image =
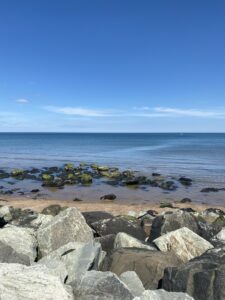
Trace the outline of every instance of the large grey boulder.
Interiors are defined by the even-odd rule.
[[[73,298],[69,288],[62,284],[59,278],[48,273],[48,269],[42,266],[26,266],[18,264],[12,264],[0,263],[0,298],[3,300],[41,300],[72,300]]]
[[[159,282],[162,278],[164,273],[164,269],[170,266],[177,266],[181,264],[181,260],[172,253],[165,253],[158,251],[150,251],[146,249],[128,248],[122,248],[118,249],[115,249],[112,253],[108,254],[104,261],[103,265],[101,270],[106,271],[111,271],[119,276],[123,273],[127,271],[135,271],[146,289],[158,289]]]
[[[134,297],[131,292],[125,284],[114,274],[110,272],[89,271],[85,273],[81,280],[76,280],[71,284],[73,289],[75,299],[84,300],[122,300],[120,299],[132,300]]]
[[[128,271],[123,273],[119,276],[119,277],[121,281],[125,283],[130,290],[134,296],[140,296],[144,291],[145,290],[143,285],[137,274],[133,271]]]
[[[114,248],[138,248],[152,250],[157,250],[156,248],[150,245],[146,244],[139,240],[123,232],[121,232],[117,234],[114,242]]]
[[[35,260],[37,256],[37,242],[34,230],[27,228],[18,227],[10,225],[8,225],[1,229],[0,230],[0,263],[18,263],[28,265],[32,264]]]
[[[164,276],[162,282],[162,288],[168,291],[181,292],[185,292],[192,296],[195,300],[220,300],[225,299],[225,283],[224,279],[225,271],[225,247],[223,248],[216,248],[208,251],[201,256],[197,257],[190,261],[178,267],[169,268],[165,270]]]
[[[193,214],[180,210],[176,211],[171,212],[173,211],[166,212],[158,216],[153,220],[151,230],[150,237],[150,241],[152,241],[162,235],[175,230],[185,227],[189,228],[189,229],[198,234],[199,234],[199,226],[198,222],[196,218]]]
[[[115,217],[98,221],[95,222],[91,224],[92,227],[96,232],[99,236],[103,236],[111,234],[116,234],[120,232],[124,232],[140,240],[145,240],[146,236],[144,231],[140,224],[140,221],[134,218],[130,219],[125,216],[118,216],[120,217]]]
[[[213,248],[213,245],[211,244],[189,229],[185,227],[184,226],[183,228],[170,232],[158,238],[153,241],[159,249],[163,252],[173,252],[184,262],[186,262],[191,259],[195,257],[199,256],[208,250]]]
[[[222,242],[223,243],[225,243],[225,228],[223,228],[214,238],[214,239]]]
[[[51,261],[59,261],[64,264],[68,274],[66,279],[66,283],[70,283],[76,279],[81,277],[83,275],[89,270],[94,270],[98,269],[98,267],[101,251],[101,245],[93,241],[89,241],[91,242],[85,243],[71,242],[63,246],[52,252],[38,261],[38,264],[43,264],[50,268],[54,269],[54,265]],[[58,272],[61,268],[62,274],[60,275],[63,277],[65,274],[64,269],[59,267]]]
[[[37,229],[41,226],[43,226],[45,225],[49,222],[54,218],[52,215],[38,214],[37,218],[36,218],[30,222],[30,226],[35,229]]]
[[[39,248],[41,256],[45,256],[53,251],[70,242],[87,242],[93,239],[93,234],[91,228],[87,225],[83,216],[77,209],[73,207],[74,208],[69,208],[61,212],[57,215],[49,222],[46,224],[41,225],[37,232],[37,236]]]
[[[187,294],[183,293],[172,292],[168,292],[164,290],[160,289],[161,290],[148,290],[144,291],[140,297],[136,297],[132,300],[194,300],[192,297]]]

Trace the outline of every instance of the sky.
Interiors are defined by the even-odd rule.
[[[0,132],[225,132],[225,0],[220,0],[71,0],[0,0]]]

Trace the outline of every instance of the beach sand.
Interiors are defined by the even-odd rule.
[[[52,200],[40,199],[34,200],[29,198],[23,197],[16,198],[12,197],[1,197],[0,201],[0,205],[8,205],[19,208],[26,209],[31,209],[35,211],[40,212],[46,207],[53,204],[58,204],[62,206],[74,207],[78,208],[81,212],[90,211],[105,211],[113,214],[114,215],[121,215],[126,214],[130,211],[140,212],[141,211],[152,210],[156,210],[157,212],[166,211],[172,210],[172,208],[160,208],[159,206],[160,204],[151,203],[147,204],[119,204],[112,201],[84,202],[80,202],[63,200],[58,200],[50,199]],[[189,207],[199,212],[211,207],[217,208],[221,209],[225,211],[225,206],[220,206],[203,204],[187,203],[183,204],[179,203],[173,203],[174,207],[179,208],[185,208]]]

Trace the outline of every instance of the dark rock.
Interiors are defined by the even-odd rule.
[[[152,175],[153,177],[157,177],[162,175],[159,173],[153,172]]]
[[[101,211],[92,211],[88,212],[84,212],[82,213],[85,219],[87,224],[88,224],[90,227],[92,223],[100,221],[106,219],[113,218],[113,215],[107,212]]]
[[[180,210],[190,213],[192,213],[197,212],[195,210],[189,207],[187,208],[180,208]]]
[[[117,198],[115,194],[107,194],[101,197],[100,196],[100,200],[115,200]]]
[[[177,187],[173,181],[166,181],[162,182],[159,186],[161,188],[165,190],[173,191],[176,190]]]
[[[123,273],[127,271],[135,271],[141,280],[143,284],[146,289],[158,289],[159,283],[163,276],[164,270],[166,268],[169,266],[177,266],[182,262],[172,253],[165,253],[158,251],[153,251],[144,249],[130,248],[121,248],[113,251],[112,253],[108,254],[103,263],[102,270],[107,271],[108,270],[118,275],[118,276]]]
[[[73,201],[78,202],[84,201],[81,199],[76,197],[76,198],[73,199]]]
[[[204,193],[215,192],[224,191],[225,189],[225,188],[221,188],[207,187],[209,188],[204,188],[200,191]]]
[[[195,299],[202,300],[213,300],[211,299],[220,300],[225,299],[225,283],[224,279],[225,269],[225,249],[212,249],[202,255],[203,256],[198,257],[179,267],[171,268],[166,269],[164,275],[162,282],[162,286],[166,291],[186,292],[190,295]]]
[[[38,217],[38,213],[33,211],[34,210],[28,209],[23,210],[19,208],[12,208],[11,206],[10,210],[11,216],[12,214],[12,219],[10,222],[10,224],[17,226],[26,227],[30,227],[31,222]]]
[[[125,216],[118,216],[120,217],[115,217],[108,219],[98,221],[91,224],[92,227],[96,232],[99,236],[103,236],[111,234],[116,234],[120,232],[124,232],[128,234],[141,240],[145,240],[145,233],[143,229],[140,224],[139,220],[126,218]]]
[[[180,177],[178,181],[183,185],[185,186],[189,186],[192,185],[192,179],[185,177]]]
[[[216,208],[208,208],[204,210],[203,215],[207,215],[214,214],[219,216],[217,217],[224,216],[225,216],[225,212],[223,210]]]
[[[95,241],[100,243],[103,251],[106,251],[108,253],[114,249],[114,243],[116,235],[114,234],[110,234],[105,236],[95,238]]]
[[[31,193],[37,193],[41,190],[37,189],[33,189],[32,188]]]
[[[180,200],[180,203],[190,203],[193,201],[189,198],[182,198],[184,199]]]
[[[153,220],[152,225],[150,237],[150,241],[152,241],[162,235],[180,228],[185,227],[189,228],[189,229],[198,234],[199,232],[199,227],[197,219],[191,214],[184,211],[179,210],[172,212],[168,212],[163,215],[158,216]]]
[[[168,202],[161,202],[160,204],[160,208],[174,208],[172,203]]]

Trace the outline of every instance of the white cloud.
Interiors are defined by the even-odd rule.
[[[190,109],[184,109],[174,108],[156,107],[155,109],[154,107],[154,111],[158,113],[163,113],[168,116],[182,116],[199,117],[203,117],[208,118],[206,117],[213,118],[225,118],[225,112],[224,110],[220,111],[216,110],[208,110]]]
[[[70,115],[88,117],[101,117],[113,115],[107,110],[103,110],[89,109],[78,107],[61,107],[47,106],[43,108],[49,111],[66,115]]]
[[[17,99],[16,102],[21,104],[25,104],[29,103],[29,100],[28,99],[20,98],[21,99]]]
[[[150,110],[150,107],[147,106],[137,107],[136,106],[132,108],[135,110],[143,111],[147,111]]]

